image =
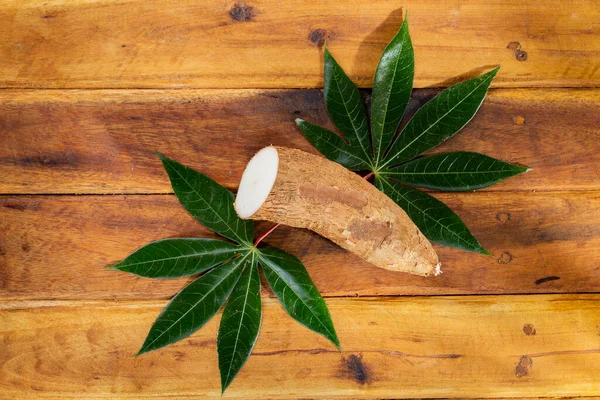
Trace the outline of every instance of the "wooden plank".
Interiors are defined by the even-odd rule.
[[[261,333],[253,354],[224,397],[243,398],[377,398],[393,396],[399,398],[561,396],[600,396],[600,340],[598,336],[600,295],[544,295],[539,296],[493,296],[351,299],[329,299],[328,304],[344,351],[340,353],[324,339],[289,319],[274,299],[265,299]],[[6,398],[160,398],[190,398],[219,397],[220,391],[215,344],[218,317],[190,338],[169,347],[134,358],[135,354],[164,302],[30,302],[2,303],[0,313],[0,395]]]
[[[310,231],[280,227],[265,241],[300,257],[316,284],[325,296],[410,295],[492,293],[544,293],[599,292],[600,238],[600,192],[582,193],[491,193],[443,194],[438,196],[457,212],[494,257],[490,257],[437,246],[444,274],[438,277],[424,278],[379,269],[348,253]],[[147,196],[68,196],[0,197],[0,265],[0,299],[170,299],[189,279],[171,281],[144,279],[104,269],[150,241],[173,236],[207,236],[211,235],[184,210],[171,195]],[[260,224],[256,232],[264,232],[271,224]]]
[[[539,86],[598,86],[600,81],[600,35],[597,24],[600,14],[595,0],[570,1],[568,12],[552,0],[504,1],[471,0],[458,2],[406,0],[402,4],[381,0],[360,0],[352,2],[251,0],[247,2],[206,1],[199,3],[174,0],[83,0],[49,3],[45,0],[1,0],[0,19],[5,22],[0,28],[0,87],[70,88],[171,88],[175,87],[238,88],[322,87],[322,47],[325,40],[348,73],[363,87],[370,87],[379,56],[402,22],[402,7],[410,12],[410,27],[416,54],[416,86],[445,85],[448,79],[464,74],[471,76],[492,65],[504,65],[495,85],[506,87]]]
[[[317,90],[238,91],[222,90],[157,91],[153,90],[42,91],[7,91],[0,91],[0,193],[169,193],[172,189],[153,150],[158,150],[209,175],[229,188],[236,188],[246,162],[261,147],[274,144],[316,152],[295,126],[294,119],[299,117],[333,128],[325,111],[321,92]],[[493,186],[493,191],[536,190],[569,190],[600,189],[600,149],[598,145],[600,94],[597,90],[521,90],[493,90],[474,120],[460,133],[434,151],[470,150],[533,167],[533,171]],[[417,90],[409,114],[435,94],[434,90]]]

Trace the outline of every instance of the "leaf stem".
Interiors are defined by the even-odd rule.
[[[272,227],[267,231],[259,237],[258,237],[254,243],[254,246],[256,246],[265,238],[270,234],[278,227],[281,225],[278,223]]]
[[[370,173],[363,177],[366,181],[367,180],[373,176],[374,174],[374,172],[370,172]]]

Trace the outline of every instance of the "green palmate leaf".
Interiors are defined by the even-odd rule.
[[[334,133],[322,127],[312,124],[301,119],[296,119],[296,123],[308,140],[324,155],[331,160],[338,163],[351,170],[364,170],[369,169],[369,162],[364,160],[364,156],[359,149],[354,148],[345,143],[341,137]]]
[[[310,278],[303,264],[295,257],[277,248],[268,247],[260,250],[259,260],[269,284],[284,308],[290,316],[306,327],[324,336],[339,348],[340,344],[338,339],[325,302]]]
[[[324,51],[324,95],[326,107],[331,118],[337,127],[344,135],[348,140],[352,147],[361,149],[364,159],[370,160],[371,156],[368,120],[365,107],[360,94],[357,88],[336,61],[325,46]]]
[[[489,255],[489,254],[471,233],[459,217],[442,202],[426,193],[400,184],[378,176],[375,181],[377,187],[401,207],[429,240],[448,246]]]
[[[426,151],[440,144],[454,135],[471,120],[479,108],[484,99],[489,87],[499,68],[499,66],[491,71],[480,76],[455,85],[445,90],[419,109],[407,124],[393,144],[385,158],[385,162],[382,167],[390,167],[412,159]]]
[[[166,346],[185,338],[198,330],[213,317],[228,297],[239,278],[243,268],[252,252],[248,252],[244,255],[236,258],[208,272],[195,280],[178,293],[169,303],[155,321],[138,355],[153,350]]]
[[[253,222],[249,220],[243,220],[239,218],[233,207],[234,195],[229,191],[205,175],[198,172],[164,156],[160,153],[158,154],[169,177],[174,191],[179,200],[186,210],[206,227],[221,235],[239,243],[251,243],[253,236]]]
[[[241,250],[239,246],[219,240],[200,238],[188,238],[184,239],[166,239],[150,243],[137,250],[121,262],[109,269],[119,270],[144,277],[162,279],[183,277],[203,272],[232,257]]]
[[[371,111],[372,139],[375,159],[377,164],[394,137],[409,101],[412,89],[414,74],[414,54],[406,16],[400,30],[387,46],[382,55],[377,68],[373,85]]]
[[[432,155],[419,158],[401,165],[399,167],[380,173],[383,175],[411,185],[440,190],[453,191],[463,191],[479,189],[493,185],[499,181],[524,172],[528,170],[527,168],[500,161],[481,154],[469,152],[452,152]]]
[[[217,345],[219,360],[219,368],[221,377],[222,391],[226,389],[243,366],[249,357],[256,342],[261,324],[261,313],[260,280],[257,262],[253,253],[251,262],[245,268],[229,299],[223,312],[218,334]]]

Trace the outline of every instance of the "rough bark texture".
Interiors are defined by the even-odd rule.
[[[384,194],[358,175],[335,163],[324,158],[295,149],[276,147],[279,155],[279,169],[275,183],[268,197],[259,210],[249,218],[257,220],[265,220],[291,226],[309,229],[331,240],[343,248],[384,269],[406,272],[420,276],[438,275],[440,271],[439,260],[431,245],[402,209]]]

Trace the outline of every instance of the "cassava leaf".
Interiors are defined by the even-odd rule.
[[[324,51],[324,95],[326,107],[331,118],[335,125],[344,135],[352,147],[361,149],[364,159],[371,160],[371,148],[369,134],[368,120],[364,103],[360,94],[357,88],[336,61],[325,46]]]
[[[259,262],[262,266],[267,280],[273,291],[288,314],[300,323],[313,331],[322,335],[331,341],[338,349],[340,345],[325,302],[318,291],[300,260],[293,256],[279,249],[272,247],[268,247],[259,250]]]
[[[253,253],[251,261],[246,267],[232,292],[223,312],[218,334],[217,343],[222,389],[223,393],[248,359],[256,342],[261,324],[261,313],[260,280],[257,261]]]
[[[251,252],[245,254],[215,268],[193,281],[176,295],[165,308],[158,317],[151,328],[145,341],[138,355],[166,346],[185,338],[198,330],[213,317],[228,297],[239,278],[243,267],[247,263]]]
[[[233,207],[234,195],[222,186],[205,175],[185,166],[158,153],[164,167],[168,174],[174,191],[179,200],[186,210],[207,228],[223,236],[239,243],[251,244],[253,236],[253,222],[249,220],[243,220],[239,218]]]
[[[371,114],[371,131],[375,161],[376,165],[394,137],[409,101],[412,89],[414,74],[414,53],[408,27],[407,14],[400,29],[387,46],[382,55],[375,74],[372,93]]]
[[[386,177],[391,177],[399,181],[415,186],[439,190],[454,191],[468,191],[491,186],[499,181],[524,172],[528,170],[528,168],[504,162],[481,154],[469,152],[450,152],[426,156],[403,164],[396,168],[379,173]]]
[[[458,216],[449,208],[445,204],[428,194],[381,177],[376,177],[375,182],[378,189],[382,191],[402,208],[427,238],[432,241],[440,244],[465,250],[489,255]]]
[[[426,151],[440,144],[454,135],[472,119],[483,101],[491,83],[499,69],[499,66],[491,71],[478,77],[459,83],[445,90],[419,109],[407,124],[393,144],[385,158],[385,163],[380,167],[390,167],[412,159]]]
[[[181,239],[164,239],[147,244],[134,252],[117,265],[110,267],[110,269],[131,273],[142,277],[163,279],[176,278],[197,274],[203,272],[232,257],[242,250],[239,246],[219,240],[200,238],[185,238]]]
[[[331,160],[338,163],[351,170],[359,171],[369,169],[369,163],[363,159],[364,155],[349,145],[340,137],[336,134],[326,129],[300,119],[296,119],[296,123],[307,139],[325,156]]]

